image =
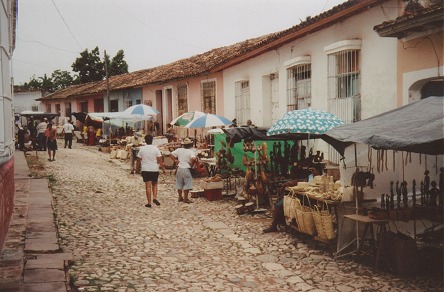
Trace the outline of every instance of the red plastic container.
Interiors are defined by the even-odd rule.
[[[204,196],[207,200],[212,201],[218,200],[222,199],[222,189],[205,189],[204,192]]]

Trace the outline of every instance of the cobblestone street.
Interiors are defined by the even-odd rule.
[[[73,254],[73,262],[68,271],[71,283],[81,291],[442,291],[442,281],[423,278],[402,279],[387,273],[373,273],[371,267],[357,263],[349,258],[334,260],[331,254],[284,232],[263,234],[261,230],[270,224],[271,219],[265,215],[237,215],[234,208],[235,200],[208,201],[204,198],[196,198],[192,204],[178,203],[174,186],[174,174],[161,175],[159,179],[159,200],[161,204],[147,209],[144,185],[140,176],[129,174],[129,163],[110,159],[108,154],[98,151],[96,147],[87,147],[74,142],[73,149],[62,149],[60,140],[55,162],[48,162],[46,153],[39,151],[39,160],[43,162],[50,181],[57,226],[62,250]]]

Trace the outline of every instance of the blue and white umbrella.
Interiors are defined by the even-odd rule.
[[[232,123],[231,121],[224,117],[213,114],[205,114],[205,115],[195,119],[190,122],[186,125],[185,124],[185,128],[207,128],[220,126],[231,125]]]
[[[125,116],[132,115],[147,116],[151,116],[159,114],[160,112],[150,106],[142,104],[136,104],[138,105],[134,105],[128,108],[122,112],[122,115],[127,115]]]
[[[270,136],[282,134],[297,134],[320,135],[333,128],[344,123],[338,118],[338,117],[331,113],[325,111],[310,109],[303,109],[301,110],[296,110],[288,112],[280,119],[267,131],[267,135]]]

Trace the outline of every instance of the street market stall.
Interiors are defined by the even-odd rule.
[[[352,197],[356,202],[354,214],[345,215],[342,226],[340,232],[343,239],[338,246],[337,257],[345,254],[349,247],[356,245],[356,250],[351,252],[359,251],[367,239],[363,228],[368,229],[375,225],[377,229],[376,234],[370,233],[370,239],[378,243],[375,256],[374,269],[378,268],[378,260],[388,245],[393,245],[402,250],[403,256],[396,256],[394,251],[384,255],[392,266],[397,267],[397,273],[410,274],[414,272],[416,264],[417,243],[421,241],[430,246],[430,239],[442,249],[443,243],[442,231],[444,226],[443,218],[444,174],[443,162],[444,144],[443,122],[444,118],[443,110],[444,102],[443,97],[430,97],[355,123],[337,127],[327,132],[322,138],[337,149],[345,158],[345,164],[354,163],[354,167],[341,169],[341,179],[349,179],[353,188]],[[404,250],[399,246],[399,242],[412,243],[409,251]],[[366,204],[366,199],[378,200],[375,204]],[[388,228],[399,231],[398,233],[388,232]],[[409,270],[400,269],[403,266],[410,266]],[[442,270],[442,262],[438,268]]]

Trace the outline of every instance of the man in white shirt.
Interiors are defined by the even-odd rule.
[[[46,151],[46,142],[45,131],[47,127],[47,118],[44,118],[43,121],[38,124],[36,128],[38,141],[38,149],[41,150]]]
[[[176,174],[176,188],[178,192],[178,202],[193,203],[188,198],[189,191],[193,189],[192,182],[192,175],[190,170],[196,162],[196,155],[194,151],[190,149],[194,143],[190,139],[186,138],[182,141],[183,148],[179,148],[175,150],[171,153],[171,157],[178,167]]]
[[[158,191],[158,187],[159,165],[160,165],[164,174],[166,173],[164,164],[161,153],[157,146],[153,145],[152,146],[153,136],[149,135],[145,135],[145,141],[147,145],[141,147],[137,155],[138,160],[141,164],[141,172],[146,188],[146,195],[148,203],[144,206],[150,208],[151,208],[151,197],[153,198],[153,202],[159,207],[160,203],[157,199]]]
[[[63,130],[65,143],[64,148],[68,147],[70,150],[72,147],[72,142],[74,127],[71,122],[68,118],[66,122],[63,126]]]
[[[137,172],[137,174],[139,170],[137,166],[135,168],[135,163],[137,159],[137,151],[136,147],[140,146],[142,144],[142,140],[141,136],[139,132],[134,132],[134,134],[130,139],[127,150],[131,151],[130,152],[130,168],[131,174],[135,174],[133,173]]]

